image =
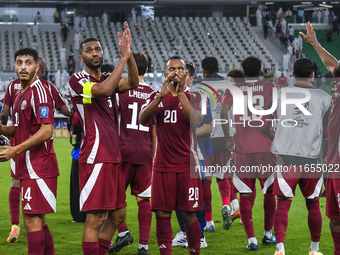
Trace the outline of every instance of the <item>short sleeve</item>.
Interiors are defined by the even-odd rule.
[[[54,117],[53,110],[52,97],[48,90],[48,88],[44,86],[40,85],[35,85],[33,91],[33,95],[31,105],[36,116],[37,120],[37,124],[54,124]]]
[[[91,95],[91,90],[93,85],[97,83],[95,82],[91,82],[89,78],[85,77],[80,77],[78,78],[75,74],[71,76],[69,80],[69,85],[71,89],[79,96],[83,98],[83,102],[84,104],[91,103],[92,93]],[[79,73],[78,76],[80,76]],[[72,90],[71,92],[72,95]]]
[[[65,102],[57,89],[54,85],[54,84],[49,82],[49,84],[51,91],[52,97],[55,103],[55,108],[59,110],[64,104],[65,106]]]
[[[3,101],[3,103],[9,106],[10,107],[12,107],[13,106],[13,102],[12,97],[10,93],[10,90],[13,85],[13,82],[12,82],[7,86],[5,94]]]
[[[224,104],[228,104],[226,105],[232,106],[233,104],[233,98],[231,94],[229,89],[226,89],[224,98],[223,103]]]

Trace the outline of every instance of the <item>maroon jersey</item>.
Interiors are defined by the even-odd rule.
[[[104,97],[94,98],[83,92],[89,84],[97,83],[101,83],[108,78],[110,74],[102,73],[99,81],[86,72],[82,71],[71,76],[69,80],[71,100],[74,108],[78,111],[81,118],[81,123],[84,135],[83,142],[79,156],[79,162],[82,163],[92,164],[101,163],[121,163],[121,158],[119,146],[118,119],[118,108],[116,102],[116,94],[118,91],[118,86],[110,97]]]
[[[20,92],[21,88],[21,84],[19,79],[15,79],[15,80],[10,82],[6,89],[5,96],[4,95],[3,103],[11,107],[13,106],[15,97],[19,90]]]
[[[120,115],[120,148],[122,159],[122,161],[135,164],[148,165],[152,165],[153,156],[152,137],[152,133],[153,121],[151,120],[144,126],[140,124],[138,119],[141,108],[148,104],[150,100],[147,99],[154,90],[148,85],[145,83],[140,83],[138,87],[123,94],[119,94],[119,98],[118,102]]]
[[[261,121],[251,121],[249,126],[249,120],[261,120],[261,116],[256,115],[251,113],[247,106],[245,115],[235,115],[236,136],[235,139],[235,151],[242,153],[247,153],[270,152],[270,148],[272,141],[268,137],[263,134],[261,127],[255,127],[261,125]],[[271,82],[252,80],[251,82],[250,80],[245,82],[234,84],[242,90],[245,97],[245,102],[248,103],[247,92],[247,88],[252,86],[253,96],[253,104],[255,109],[261,110],[265,110],[271,100],[272,96],[272,87],[279,89],[278,84]],[[228,88],[225,93],[225,97],[223,103],[232,106],[233,104],[233,98]]]
[[[13,106],[14,100],[16,93],[21,90],[21,86],[20,79],[16,79],[10,83],[7,88],[6,91],[4,98],[3,103],[11,107]],[[64,105],[65,105],[65,103],[59,92],[53,83],[40,79],[41,83],[49,89],[49,93],[51,94],[54,108],[59,109]]]
[[[181,104],[177,96],[173,96],[170,92],[167,96],[165,96],[159,105],[154,115],[156,124],[157,144],[157,148],[153,166],[153,171],[164,172],[189,172],[191,167],[199,166],[197,151],[197,144],[196,129],[191,127],[189,122],[186,119],[183,112]],[[195,109],[200,110],[200,103],[201,97],[199,93],[194,93],[187,90],[185,94],[188,99]],[[151,103],[160,92],[153,92],[150,96],[150,101]]]
[[[58,110],[64,105],[65,105],[65,101],[64,100],[57,89],[53,83],[46,81],[42,79],[40,79],[43,84],[47,86],[50,92],[53,99],[53,107]]]
[[[328,128],[329,140],[327,157],[323,160],[328,164],[339,164],[340,162],[339,151],[338,145],[339,147],[340,124],[339,126],[340,116],[340,86],[337,86],[337,91],[333,94],[331,102],[331,111],[329,117]]]
[[[21,93],[17,93],[15,99],[13,106],[13,123],[15,130],[14,142],[16,145],[25,141],[35,134],[40,129],[39,124],[53,124],[54,122],[52,97],[47,89],[38,78],[28,89]],[[53,138],[35,147],[14,157],[16,172],[16,179],[33,179],[55,177],[59,175],[58,165],[56,155],[53,146]]]

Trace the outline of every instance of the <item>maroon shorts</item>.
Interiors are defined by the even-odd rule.
[[[295,190],[298,183],[304,197],[309,199],[313,199],[320,196],[321,191],[323,183],[321,167],[317,172],[306,172],[304,168],[291,166],[282,165],[278,166],[275,180],[273,193],[278,196],[291,197],[295,197]]]
[[[237,192],[242,193],[252,193],[255,188],[255,182],[256,178],[259,179],[262,189],[262,194],[265,194],[269,191],[273,191],[273,184],[275,175],[274,168],[276,165],[276,161],[277,159],[275,155],[269,152],[262,153],[234,153],[235,164],[234,179],[234,185]]]
[[[206,159],[205,165],[207,166],[218,165],[222,167],[226,165],[230,157],[231,153],[229,150],[225,149],[214,149],[211,156],[207,156]]]
[[[22,207],[22,214],[41,214],[56,213],[56,206],[57,184],[57,177],[51,177],[53,178],[39,179],[27,179],[21,180],[21,185]]]
[[[193,178],[194,173],[186,172],[181,173],[163,172],[153,172],[152,179],[151,193],[152,199],[151,204],[151,208],[154,212],[159,210],[164,211],[182,210],[180,211],[196,211],[203,210],[203,202],[202,183],[197,172],[197,178]]]
[[[103,163],[99,163],[95,164],[79,164],[79,178],[80,200],[80,211],[103,210],[114,210],[120,208],[126,207],[126,197],[125,190],[124,177],[122,171],[121,164]]]
[[[126,190],[128,186],[130,183],[131,193],[131,194],[136,196],[143,197],[151,197],[151,183],[152,165],[142,165],[125,162],[122,162],[123,176],[124,174],[125,182],[125,188]]]
[[[338,178],[333,178],[327,177],[326,184],[326,192],[327,196],[326,197],[326,213],[327,217],[331,219],[340,220],[340,179]]]

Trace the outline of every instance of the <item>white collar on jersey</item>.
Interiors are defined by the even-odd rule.
[[[41,81],[40,80],[38,77],[37,80],[36,80],[29,86],[32,87],[37,83]]]
[[[245,80],[246,83],[251,83],[258,82],[258,80],[256,79],[252,79],[254,80]]]

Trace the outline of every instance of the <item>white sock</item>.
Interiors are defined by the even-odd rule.
[[[258,244],[256,237],[250,237],[252,238],[248,238],[248,244],[252,243],[257,244]]]
[[[281,251],[285,252],[284,248],[284,244],[282,243],[277,243],[276,246],[276,251],[278,251],[283,250]]]
[[[272,230],[264,230],[264,235],[268,237],[269,239],[272,238]]]
[[[206,226],[214,225],[213,219],[212,221],[208,221],[206,222]]]
[[[231,204],[232,208],[232,212],[237,212],[235,211],[239,210],[239,204],[237,199],[233,199],[235,200],[232,200],[230,204]]]
[[[311,251],[315,251],[318,252],[319,250],[319,242],[317,242],[311,241],[311,248],[310,246]]]

